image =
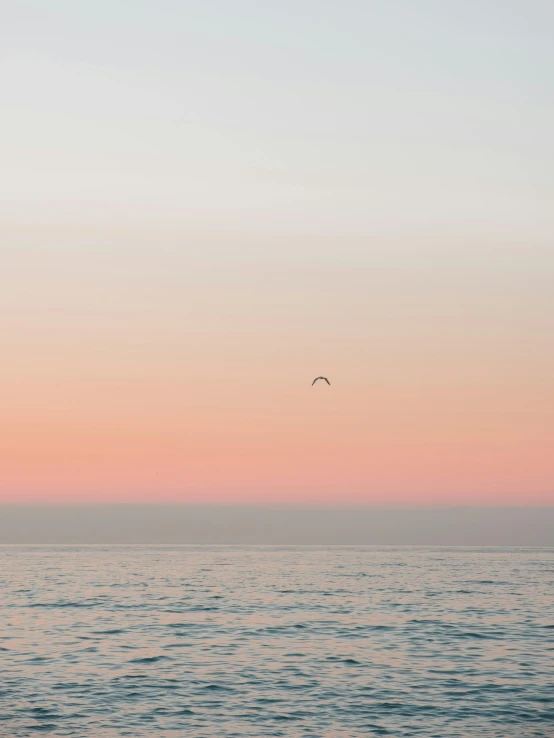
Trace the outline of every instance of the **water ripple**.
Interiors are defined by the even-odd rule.
[[[0,684],[0,737],[25,738],[38,731],[52,736],[106,738],[117,736],[180,738],[187,736],[233,738],[284,736],[292,738],[354,738],[364,736],[467,738],[543,738],[554,735],[554,642],[553,549],[493,549],[341,547],[330,548],[254,547],[5,547],[0,547],[0,658],[2,669]]]

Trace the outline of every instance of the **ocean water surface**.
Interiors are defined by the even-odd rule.
[[[400,736],[513,738],[554,736],[554,549],[477,548],[140,546],[36,547],[0,546],[0,736],[15,738],[36,734],[99,738],[129,736],[157,738],[271,736],[309,737]]]

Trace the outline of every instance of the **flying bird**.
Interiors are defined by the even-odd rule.
[[[315,378],[312,383],[312,387],[318,380],[324,380],[330,387],[330,383],[329,381],[326,377],[322,376]]]

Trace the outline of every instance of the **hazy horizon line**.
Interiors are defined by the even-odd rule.
[[[292,504],[203,504],[177,503],[15,504],[0,504],[0,544],[57,544],[61,545],[114,544],[275,545],[345,545],[554,546],[554,506],[505,506],[499,507],[455,506],[436,506],[402,507],[384,506]]]

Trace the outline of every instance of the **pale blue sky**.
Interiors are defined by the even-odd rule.
[[[554,7],[551,2],[383,2],[176,2],[110,2],[78,3],[61,0],[22,1],[7,7],[0,32],[3,111],[0,156],[3,163],[1,210],[11,216],[32,208],[43,216],[98,217],[138,217],[203,223],[206,218],[224,218],[246,229],[270,223],[301,232],[320,226],[333,232],[379,235],[404,233],[415,227],[428,235],[457,231],[491,238],[531,238],[535,244],[552,240],[553,155]]]

